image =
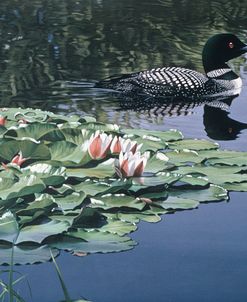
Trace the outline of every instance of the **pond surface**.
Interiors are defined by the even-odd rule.
[[[173,128],[181,130],[186,137],[215,139],[225,149],[247,151],[247,86],[246,65],[244,57],[230,64],[243,78],[242,94],[233,101],[229,114],[203,105],[187,110],[173,111],[150,108],[130,109],[111,93],[93,88],[95,81],[113,74],[126,73],[161,66],[182,66],[202,71],[201,60],[201,50],[208,37],[215,33],[232,31],[247,43],[247,3],[243,1],[204,1],[156,0],[152,1],[110,0],[90,0],[28,1],[2,0],[0,4],[0,68],[0,90],[1,106],[40,108],[63,114],[89,114],[95,116],[99,121],[115,123],[127,127],[162,130]],[[134,250],[125,253],[76,257],[63,253],[57,260],[70,294],[75,298],[84,297],[95,302],[179,301],[208,301],[241,302],[247,299],[246,279],[247,275],[247,246],[246,193],[231,193],[229,202],[205,204],[197,210],[180,212],[173,215],[168,215],[158,224],[140,223],[138,231],[131,236],[140,243]],[[27,301],[52,302],[62,300],[62,293],[52,263],[19,267],[19,271],[26,273],[32,290],[33,298],[28,295],[26,283],[20,287],[20,293]]]

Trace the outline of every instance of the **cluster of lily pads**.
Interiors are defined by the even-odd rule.
[[[23,264],[48,261],[51,257],[50,250],[56,257],[61,249],[78,256],[99,252],[103,253],[123,251],[133,248],[136,244],[127,234],[136,230],[138,221],[158,222],[162,214],[173,213],[178,210],[194,209],[202,202],[222,201],[228,199],[228,190],[247,191],[247,168],[245,152],[221,151],[216,143],[204,140],[184,139],[180,131],[172,130],[162,132],[132,129],[122,129],[116,125],[99,123],[93,117],[63,116],[39,110],[11,108],[2,108],[0,122],[0,263],[9,263],[12,249],[14,250],[14,263]]]

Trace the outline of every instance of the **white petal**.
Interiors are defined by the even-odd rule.
[[[118,138],[119,137],[115,136],[114,137],[112,141],[110,149],[113,154],[113,151],[117,142]]]
[[[124,159],[124,155],[122,151],[121,151],[119,155],[119,166],[121,166]]]
[[[127,176],[128,175],[129,176],[133,176],[135,169],[135,161],[129,161],[128,170]]]

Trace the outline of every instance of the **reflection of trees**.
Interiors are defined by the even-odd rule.
[[[230,2],[226,1],[217,1],[161,0],[149,2],[127,0],[121,1],[88,1],[82,0],[74,1],[58,0],[50,1],[42,0],[31,1],[3,0],[0,4],[0,25],[1,81],[1,91],[2,99],[6,99],[23,91],[46,86],[55,80],[74,78],[100,78],[116,73],[123,73],[163,65],[181,65],[201,69],[201,49],[205,40],[214,33],[225,31],[238,32],[247,25],[247,2],[236,0]]]

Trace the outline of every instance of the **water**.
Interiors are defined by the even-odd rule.
[[[99,121],[116,123],[126,127],[163,130],[173,128],[181,130],[186,137],[215,139],[223,148],[247,151],[247,108],[246,103],[247,91],[246,64],[243,58],[234,61],[231,66],[241,74],[244,83],[241,95],[232,102],[229,115],[201,105],[184,113],[171,113],[153,109],[134,111],[123,107],[116,96],[92,87],[95,81],[113,74],[126,73],[161,66],[182,66],[202,71],[201,60],[201,50],[208,37],[218,32],[233,32],[247,43],[247,3],[243,1],[198,1],[160,0],[148,1],[114,0],[42,1],[26,1],[2,0],[0,4],[0,91],[1,106],[15,106],[39,108],[65,114],[72,113],[94,115]],[[241,302],[247,300],[247,292],[245,282],[247,273],[246,260],[246,193],[230,193],[230,202],[203,205],[197,210],[180,212],[166,217],[158,224],[140,223],[138,231],[131,235],[140,243],[133,251],[115,254],[89,256],[80,258],[64,253],[57,259],[71,296],[79,298],[81,295],[94,302],[179,301],[204,301]],[[27,273],[34,298],[29,297],[26,284],[20,285],[20,292],[27,301],[41,301],[52,302],[62,300],[62,293],[52,263],[19,267],[18,270]]]

